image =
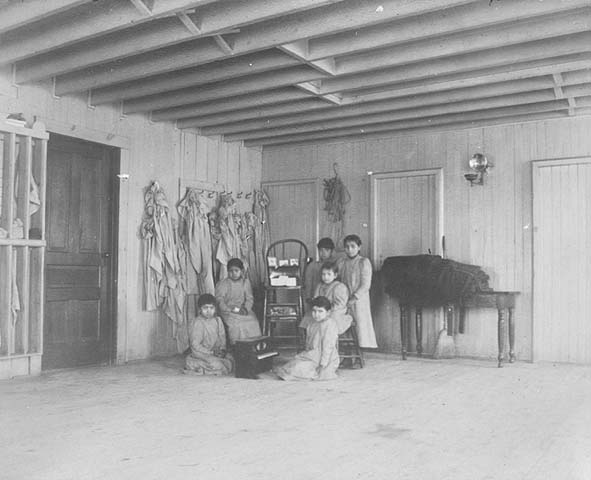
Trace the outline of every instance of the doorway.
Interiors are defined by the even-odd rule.
[[[392,256],[401,256],[423,254],[442,254],[441,241],[443,233],[443,180],[442,169],[433,169],[380,173],[371,175],[371,256],[375,272],[372,284],[372,303],[374,307],[374,321],[379,347],[385,351],[399,351],[401,347],[400,324],[400,315],[398,302],[385,295],[383,281],[379,273],[385,258]],[[430,352],[434,349],[441,318],[441,309],[423,309],[423,346],[426,352]],[[416,347],[415,322],[410,322],[409,343],[406,347],[409,352],[413,352]]]
[[[314,257],[316,250],[316,244],[319,238],[319,179],[304,179],[302,180],[278,181],[263,182],[262,186],[269,196],[269,223],[271,242],[291,238],[300,240],[305,243],[308,249],[308,255]]]
[[[591,364],[591,252],[589,248],[591,242],[591,158],[574,158],[533,162],[533,273],[533,360]]]
[[[110,363],[113,358],[115,327],[115,277],[116,273],[117,203],[114,175],[118,168],[119,150],[110,147],[52,134],[48,144],[47,169],[47,208],[46,212],[47,240],[45,263],[45,304],[43,369],[62,368]]]

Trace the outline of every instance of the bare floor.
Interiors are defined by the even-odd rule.
[[[289,383],[271,379],[204,378],[180,373],[181,358],[109,368],[92,368],[48,373],[39,378],[24,378],[0,382],[0,479],[254,479],[340,479],[482,480],[487,479],[549,480],[591,479],[591,367],[518,363],[497,370],[495,363],[464,360],[400,360],[397,356],[369,354],[366,369],[340,371],[340,379],[330,382]]]

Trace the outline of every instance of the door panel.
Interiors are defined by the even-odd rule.
[[[374,267],[379,270],[384,259],[390,256],[425,254],[430,252],[434,254],[439,253],[441,216],[440,209],[442,203],[438,196],[441,194],[439,170],[385,173],[373,175],[372,181],[373,255]]]
[[[440,240],[442,233],[442,176],[441,169],[373,174],[371,190],[372,228],[372,259],[375,269],[379,271],[385,258],[392,256],[440,253]],[[383,279],[378,273],[374,275],[372,289],[372,303],[374,307],[374,324],[380,349],[387,351],[397,351],[401,348],[399,304],[384,293]],[[423,314],[423,346],[426,353],[431,352],[434,348],[441,319],[440,309],[424,309]],[[410,352],[416,348],[414,317],[410,329],[410,344],[406,346]]]
[[[43,368],[60,368],[109,362],[112,342],[113,320],[113,256],[113,209],[111,180],[114,168],[110,149],[89,143],[72,141],[56,136],[51,136],[48,149],[47,236],[46,271],[46,301],[45,334]]]
[[[589,249],[591,240],[591,158],[533,162],[534,265],[533,346],[534,360],[581,363],[591,363],[591,253]]]
[[[269,197],[269,223],[272,242],[279,240],[291,238],[302,240],[306,244],[309,256],[314,256],[318,239],[318,213],[319,209],[318,196],[318,180],[308,180],[281,182],[266,182],[262,184]]]

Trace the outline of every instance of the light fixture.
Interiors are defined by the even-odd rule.
[[[476,185],[484,185],[483,179],[484,175],[489,167],[491,166],[486,156],[480,153],[475,153],[469,161],[469,166],[472,172],[464,174],[464,178],[469,181],[471,186]]]

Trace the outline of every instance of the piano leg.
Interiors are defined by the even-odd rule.
[[[508,315],[509,337],[509,362],[512,363],[515,361],[514,345],[515,343],[515,328],[514,315],[513,317],[514,312],[514,308],[510,307],[508,310]]]
[[[402,359],[406,361],[407,353],[407,334],[408,310],[408,306],[400,304],[400,319],[401,339],[401,343]]]
[[[502,366],[502,362],[504,355],[504,349],[505,327],[505,308],[498,308],[498,367],[501,368]]]
[[[422,308],[417,306],[415,316],[416,340],[416,345],[417,353],[420,357],[423,353],[422,338]]]

